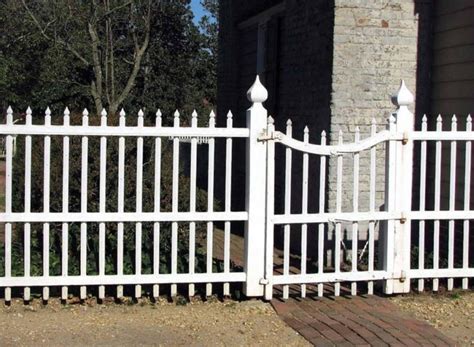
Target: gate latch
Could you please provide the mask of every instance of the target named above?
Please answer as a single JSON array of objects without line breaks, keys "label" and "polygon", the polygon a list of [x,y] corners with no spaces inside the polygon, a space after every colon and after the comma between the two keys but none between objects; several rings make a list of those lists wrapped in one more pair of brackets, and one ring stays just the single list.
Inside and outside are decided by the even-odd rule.
[{"label": "gate latch", "polygon": [[260,136],[256,139],[260,142],[272,141],[277,140],[281,140],[281,133],[277,131],[275,131],[269,134],[265,132],[262,132]]},{"label": "gate latch", "polygon": [[267,285],[269,284],[269,280],[265,278],[261,278],[259,282],[261,285]]}]

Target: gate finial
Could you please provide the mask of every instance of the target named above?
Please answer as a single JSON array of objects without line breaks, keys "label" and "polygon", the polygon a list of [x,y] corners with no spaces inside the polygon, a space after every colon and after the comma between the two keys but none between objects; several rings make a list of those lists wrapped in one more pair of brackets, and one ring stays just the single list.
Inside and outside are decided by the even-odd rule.
[{"label": "gate finial", "polygon": [[404,80],[401,80],[401,83],[399,88],[395,95],[392,96],[392,102],[395,106],[399,107],[406,106],[404,107],[411,105],[414,101],[414,97],[413,95],[407,87]]},{"label": "gate finial", "polygon": [[249,89],[247,93],[247,97],[250,102],[255,103],[262,103],[266,101],[268,97],[268,92],[266,88],[264,87],[260,81],[259,76],[257,75],[254,83]]}]

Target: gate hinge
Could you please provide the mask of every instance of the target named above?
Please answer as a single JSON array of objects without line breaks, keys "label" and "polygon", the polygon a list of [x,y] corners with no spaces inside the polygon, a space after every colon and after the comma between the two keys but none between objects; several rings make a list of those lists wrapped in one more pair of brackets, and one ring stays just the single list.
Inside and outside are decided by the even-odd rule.
[{"label": "gate hinge", "polygon": [[403,135],[402,140],[402,144],[405,145],[407,144],[409,140],[408,133],[409,132],[404,132]]},{"label": "gate hinge", "polygon": [[269,280],[265,278],[261,278],[259,282],[261,285],[267,285],[269,284]]},{"label": "gate hinge", "polygon": [[263,142],[275,140],[281,140],[281,136],[280,132],[276,131],[269,134],[264,131],[261,134],[257,139],[259,142]]},{"label": "gate hinge", "polygon": [[401,212],[400,222],[401,224],[405,224],[407,219],[406,216],[407,215],[403,212]]}]

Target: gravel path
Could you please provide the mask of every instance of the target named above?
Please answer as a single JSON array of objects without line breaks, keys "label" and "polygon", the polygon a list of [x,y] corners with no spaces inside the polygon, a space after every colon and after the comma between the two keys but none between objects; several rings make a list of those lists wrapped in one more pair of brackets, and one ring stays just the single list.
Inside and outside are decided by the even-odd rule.
[{"label": "gravel path", "polygon": [[417,294],[394,297],[390,300],[398,306],[401,310],[410,314],[419,319],[423,319],[457,342],[461,346],[474,346],[474,292],[465,291],[467,292],[454,292],[442,294]]},{"label": "gravel path", "polygon": [[205,302],[196,302],[183,306],[165,302],[154,304],[147,302],[132,305],[108,303],[103,305],[93,303],[69,305],[62,305],[52,300],[46,307],[37,302],[25,307],[20,301],[13,303],[11,307],[0,308],[0,346],[35,346],[40,345],[57,346],[112,345],[116,346],[145,345],[184,345],[189,346],[223,345],[230,346],[255,345],[308,346],[307,341],[282,322],[270,305],[259,301],[252,301],[239,303],[232,301],[222,303],[216,300]]}]

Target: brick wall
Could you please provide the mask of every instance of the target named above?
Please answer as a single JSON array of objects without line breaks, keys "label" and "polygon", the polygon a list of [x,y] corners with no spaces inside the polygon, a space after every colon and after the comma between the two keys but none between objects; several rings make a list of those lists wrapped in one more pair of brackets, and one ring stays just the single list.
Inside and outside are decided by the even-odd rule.
[{"label": "brick wall", "polygon": [[[338,141],[338,131],[343,130],[345,142],[353,142],[355,127],[360,126],[361,138],[369,136],[371,119],[376,118],[379,130],[385,126],[387,117],[394,109],[389,97],[397,90],[401,79],[405,79],[410,90],[415,94],[417,56],[418,18],[413,0],[373,1],[351,0],[336,0],[335,4],[332,97],[330,129],[330,137],[332,144]],[[362,154],[360,161],[360,210],[367,209],[369,202],[369,156]],[[342,200],[342,209],[348,211],[352,211],[352,158],[348,156],[345,160]],[[377,166],[376,205],[378,209],[383,203],[384,175],[384,151],[381,147],[377,152]],[[330,210],[335,210],[336,200],[336,160],[330,162],[328,202]]]}]

